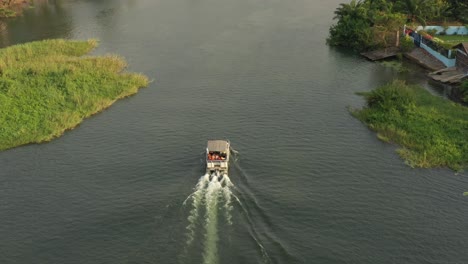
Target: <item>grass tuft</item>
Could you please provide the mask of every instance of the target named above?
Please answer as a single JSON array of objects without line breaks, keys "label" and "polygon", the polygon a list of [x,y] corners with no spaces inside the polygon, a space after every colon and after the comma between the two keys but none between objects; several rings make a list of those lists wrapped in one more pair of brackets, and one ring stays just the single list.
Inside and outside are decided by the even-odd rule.
[{"label": "grass tuft", "polygon": [[401,81],[395,81],[367,93],[360,93],[366,98],[367,106],[358,110],[351,110],[352,114],[378,133],[378,138],[386,142],[393,142],[403,147],[397,151],[410,167],[420,167],[424,168],[435,167],[449,167],[457,171],[463,170],[468,164],[468,108],[432,95],[421,87],[407,85]]},{"label": "grass tuft", "polygon": [[118,99],[128,96],[137,92],[139,88],[147,86],[149,82],[145,75],[130,73],[121,73],[127,65],[124,59],[118,56],[112,55],[97,57],[88,56],[82,57],[98,45],[98,40],[78,41],[59,40],[47,40],[17,45],[0,50],[0,150],[8,149],[16,146],[47,141],[59,136],[66,130],[73,128],[83,121],[83,119],[108,107]]}]

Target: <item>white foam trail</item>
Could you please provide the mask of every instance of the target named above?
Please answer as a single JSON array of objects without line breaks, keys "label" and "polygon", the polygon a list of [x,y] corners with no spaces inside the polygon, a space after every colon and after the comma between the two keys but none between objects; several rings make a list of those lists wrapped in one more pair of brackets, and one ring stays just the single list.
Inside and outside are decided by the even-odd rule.
[{"label": "white foam trail", "polygon": [[[228,224],[232,225],[232,213],[233,208],[232,203],[233,198],[239,200],[230,189],[234,187],[227,174],[220,175],[218,171],[210,175],[207,173],[200,178],[193,193],[184,201],[184,205],[191,200],[191,209],[188,216],[187,237],[184,253],[186,256],[188,248],[194,243],[197,225],[203,221],[204,233],[203,250],[202,255],[204,264],[214,264],[219,262],[218,252],[219,230],[218,232],[219,210],[223,210],[225,219]],[[200,212],[205,212],[204,219],[201,219]]]},{"label": "white foam trail", "polygon": [[230,189],[233,185],[230,180],[227,174],[224,174],[221,183],[225,185],[222,189],[223,196],[224,200],[224,209],[226,221],[228,225],[232,225],[232,216],[231,212],[233,208],[232,204],[231,206],[232,199],[231,199],[233,195],[231,190]]},{"label": "white foam trail", "polygon": [[218,173],[212,177],[212,178],[208,185],[205,195],[206,206],[205,225],[205,238],[203,256],[203,264],[211,264],[218,263],[218,256],[217,243],[219,239],[218,234],[218,203],[220,191],[222,188],[221,184],[218,180]]},{"label": "white foam trail", "polygon": [[200,205],[202,204],[203,200],[203,196],[206,190],[206,187],[209,181],[210,175],[207,173],[200,178],[195,188],[195,191],[184,201],[184,205],[188,199],[192,198],[192,208],[189,214],[188,219],[189,223],[187,227],[186,226],[187,232],[187,241],[186,246],[189,247],[192,243],[195,237],[195,231],[197,223],[199,216]]}]

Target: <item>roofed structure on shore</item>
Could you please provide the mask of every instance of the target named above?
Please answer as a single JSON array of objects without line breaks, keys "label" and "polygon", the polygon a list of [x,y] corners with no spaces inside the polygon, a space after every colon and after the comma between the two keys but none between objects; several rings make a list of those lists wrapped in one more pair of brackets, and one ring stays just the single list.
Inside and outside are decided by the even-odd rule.
[{"label": "roofed structure on shore", "polygon": [[463,42],[465,43],[460,43],[453,47],[453,48],[461,50],[466,53],[468,53],[468,42]]},{"label": "roofed structure on shore", "polygon": [[464,42],[466,43],[461,43],[453,47],[455,49],[457,49],[456,61],[456,65],[457,69],[458,70],[466,74],[468,74],[468,42]]}]

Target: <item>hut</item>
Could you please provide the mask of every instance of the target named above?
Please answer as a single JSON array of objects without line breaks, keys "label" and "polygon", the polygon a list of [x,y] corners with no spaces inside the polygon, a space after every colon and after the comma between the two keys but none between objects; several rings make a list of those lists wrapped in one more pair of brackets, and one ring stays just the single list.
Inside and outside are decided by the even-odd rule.
[{"label": "hut", "polygon": [[466,74],[468,74],[468,42],[464,42],[466,43],[461,43],[453,47],[453,48],[457,50],[456,59],[456,64],[457,70],[462,72]]}]

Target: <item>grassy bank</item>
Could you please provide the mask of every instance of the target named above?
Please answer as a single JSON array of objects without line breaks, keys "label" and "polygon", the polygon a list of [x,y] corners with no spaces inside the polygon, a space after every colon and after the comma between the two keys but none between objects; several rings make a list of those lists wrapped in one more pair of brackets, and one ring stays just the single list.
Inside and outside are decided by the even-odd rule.
[{"label": "grassy bank", "polygon": [[148,86],[148,79],[144,75],[121,72],[126,66],[126,62],[118,56],[82,57],[98,45],[95,40],[83,41],[47,40],[8,47],[0,50],[0,150],[6,149],[25,144],[48,141],[60,135],[66,130],[77,126],[83,119],[108,107],[118,99],[136,93],[139,87]]},{"label": "grassy bank", "polygon": [[386,142],[393,142],[403,147],[397,151],[404,160],[412,167],[442,167],[447,166],[455,170],[462,170],[468,166],[468,108],[432,95],[422,88],[408,85],[401,81],[395,81],[370,92],[361,94],[366,98],[367,106],[359,110],[353,110],[352,114],[378,133],[378,138]]},{"label": "grassy bank", "polygon": [[468,36],[466,35],[437,35],[436,37],[448,43],[453,44],[453,46],[463,42],[468,42]]}]

